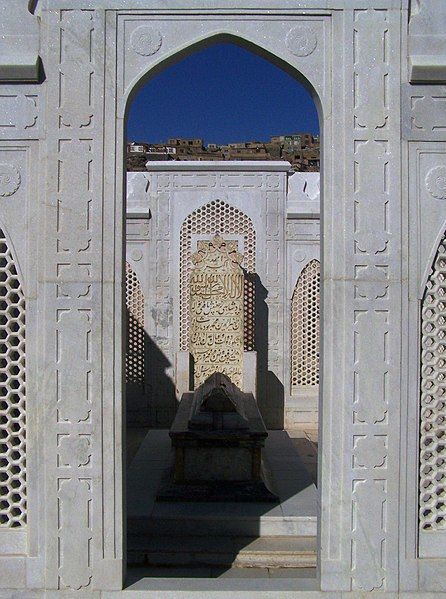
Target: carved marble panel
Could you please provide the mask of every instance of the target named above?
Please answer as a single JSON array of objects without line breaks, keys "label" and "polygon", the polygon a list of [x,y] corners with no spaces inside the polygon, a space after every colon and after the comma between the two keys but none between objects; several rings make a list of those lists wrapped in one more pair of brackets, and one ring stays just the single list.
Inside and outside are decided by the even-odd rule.
[{"label": "carved marble panel", "polygon": [[0,138],[14,137],[31,139],[39,136],[39,125],[38,120],[40,104],[39,89],[31,94],[27,88],[19,88],[20,92],[15,88],[10,88],[0,92]]},{"label": "carved marble panel", "polygon": [[192,256],[194,267],[191,273],[189,282],[190,298],[190,352],[193,358],[194,376],[194,388],[199,387],[213,372],[220,372],[227,375],[237,387],[242,388],[244,333],[244,274],[240,266],[243,256],[237,251],[237,242],[227,241],[217,235],[210,241],[197,241],[197,251]]},{"label": "carved marble panel", "polygon": [[439,141],[444,140],[446,132],[446,86],[442,85],[431,86],[423,85],[406,85],[402,87],[403,95],[402,99],[403,105],[403,137],[408,140]]},{"label": "carved marble panel", "polygon": [[389,434],[398,421],[398,410],[392,399],[399,390],[399,368],[395,361],[399,346],[399,327],[393,311],[397,310],[400,272],[398,246],[395,237],[399,229],[398,144],[393,133],[398,121],[398,112],[393,108],[399,101],[398,68],[391,58],[399,43],[399,24],[391,10],[355,9],[353,23],[353,49],[354,83],[353,90],[354,136],[349,150],[353,158],[351,187],[352,193],[352,231],[348,238],[352,244],[347,253],[353,280],[349,302],[352,318],[353,369],[351,384],[353,390],[351,435],[352,461],[352,479],[351,581],[352,589],[368,591],[394,589],[398,583],[393,554],[398,548],[398,527],[389,521],[388,507],[396,498],[392,475],[397,464]]},{"label": "carved marble panel", "polygon": [[50,78],[48,86],[48,112],[46,148],[48,159],[48,184],[45,205],[45,235],[53,241],[45,246],[46,308],[45,324],[53,356],[46,356],[50,385],[46,397],[47,420],[46,449],[53,457],[54,468],[48,470],[48,486],[57,488],[57,504],[47,503],[47,534],[58,541],[49,547],[47,567],[52,585],[56,588],[77,590],[91,588],[101,560],[104,555],[100,530],[103,507],[101,473],[101,440],[98,431],[102,425],[101,346],[101,309],[99,288],[102,280],[101,236],[102,190],[102,114],[103,38],[99,32],[103,27],[101,15],[92,10],[61,10],[45,14],[46,26],[55,40],[48,48],[46,63],[58,75]]}]

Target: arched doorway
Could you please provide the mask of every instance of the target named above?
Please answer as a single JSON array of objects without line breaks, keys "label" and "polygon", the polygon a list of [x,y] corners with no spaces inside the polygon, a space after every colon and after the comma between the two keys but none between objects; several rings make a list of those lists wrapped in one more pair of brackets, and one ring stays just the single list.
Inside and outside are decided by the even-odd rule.
[{"label": "arched doorway", "polygon": [[[2,56],[1,80],[2,134],[0,193],[3,233],[8,234],[23,276],[26,306],[26,412],[27,526],[1,531],[1,585],[11,595],[11,586],[59,593],[121,591],[124,578],[125,541],[123,475],[124,406],[122,329],[123,281],[123,136],[126,102],[139,79],[219,35],[239,40],[311,81],[323,107],[324,153],[323,283],[322,370],[323,395],[319,547],[322,592],[431,591],[443,583],[437,561],[445,551],[425,538],[430,559],[418,545],[416,425],[420,418],[419,329],[422,272],[433,264],[433,223],[444,231],[444,129],[437,57],[416,54],[441,31],[441,18],[433,19],[428,2],[377,1],[317,0],[295,3],[276,1],[265,7],[238,1],[217,9],[199,1],[146,4],[145,0],[94,2],[48,1],[35,3],[10,2],[4,12],[5,45],[20,56]],[[270,275],[281,261],[272,259]]]},{"label": "arched doorway", "polygon": [[[2,123],[5,141],[1,202],[11,224],[21,222],[17,250],[24,248],[27,223],[39,229],[28,248],[35,284],[27,297],[27,352],[36,357],[36,369],[27,369],[27,376],[28,410],[35,404],[37,427],[27,426],[27,447],[36,444],[36,484],[29,484],[30,550],[1,560],[15,585],[61,589],[122,589],[125,546],[123,471],[124,408],[122,327],[123,283],[123,155],[125,109],[128,98],[140,79],[218,35],[232,36],[310,80],[323,106],[324,153],[324,246],[322,270],[324,302],[322,335],[323,385],[320,538],[321,587],[327,591],[416,589],[429,586],[429,565],[415,561],[414,518],[407,518],[406,458],[411,452],[406,434],[408,394],[401,382],[408,353],[404,316],[408,317],[407,298],[407,212],[403,203],[401,166],[414,198],[414,214],[418,215],[418,199],[433,201],[428,213],[443,206],[429,190],[440,162],[437,142],[442,140],[437,98],[428,85],[417,98],[404,66],[410,53],[400,27],[407,19],[407,8],[390,0],[364,7],[364,3],[311,1],[311,10],[279,2],[267,8],[250,8],[237,2],[220,12],[194,2],[187,9],[177,1],[148,9],[144,1],[96,3],[41,2],[42,28],[35,18],[33,44],[39,39],[46,80],[32,87],[8,86],[2,100],[9,116]],[[411,31],[423,22],[426,7],[411,12]],[[31,155],[42,157],[44,168],[32,170]],[[418,149],[431,138],[428,163]],[[414,61],[410,70],[416,80],[421,62]],[[7,10],[7,23],[17,23],[16,13]],[[14,72],[23,77],[22,65],[13,64]],[[24,209],[27,196],[33,209],[27,215]],[[34,338],[40,351],[28,352]],[[20,187],[10,197],[11,180]],[[411,146],[409,171],[405,146]],[[33,182],[39,181],[37,201]]]},{"label": "arched doorway", "polygon": [[[263,376],[266,384],[259,387],[268,390],[261,406],[265,418],[271,417],[272,428],[282,429],[284,421],[284,386],[290,387],[284,373],[291,370],[290,364],[284,365],[283,348],[288,342],[288,338],[280,330],[283,322],[288,318],[292,307],[286,300],[285,270],[280,271],[285,262],[285,246],[286,198],[287,184],[286,167],[264,168],[250,166],[247,173],[242,164],[232,168],[216,165],[214,170],[218,173],[218,181],[212,174],[213,169],[209,165],[200,168],[183,165],[175,164],[170,168],[166,165],[149,168],[149,175],[140,175],[147,178],[151,199],[151,216],[147,220],[147,226],[152,228],[148,236],[156,240],[152,253],[156,261],[161,255],[162,268],[161,279],[151,282],[157,290],[157,300],[163,312],[163,318],[157,313],[157,325],[163,320],[166,330],[172,325],[171,340],[161,334],[161,345],[156,343],[158,351],[162,348],[164,361],[163,376],[170,376],[173,388],[179,387],[178,355],[167,355],[169,341],[177,351],[187,351],[187,326],[184,310],[185,300],[180,297],[169,297],[172,292],[171,281],[178,281],[181,290],[187,282],[181,274],[182,261],[187,260],[187,252],[182,245],[185,227],[190,229],[186,245],[194,243],[192,238],[214,233],[244,238],[240,247],[249,252],[258,252],[258,258],[263,262],[257,287],[256,310],[259,327],[262,334],[252,333],[260,342],[256,348],[260,365],[263,369],[259,378]],[[251,207],[253,233],[243,229],[243,219],[251,220],[240,211],[242,205],[232,206],[231,202],[237,204],[237,200],[230,196],[231,192],[244,193],[250,187],[264,194],[264,214],[260,200],[257,207]],[[157,509],[155,505],[153,514],[144,522],[144,515],[136,516],[130,526],[130,534],[138,530],[146,535],[159,534],[156,517],[166,516],[166,509]],[[284,501],[290,501],[294,495],[304,494],[307,480],[301,472],[299,477],[294,477],[292,486],[280,480]],[[296,537],[302,536],[298,521],[302,515],[312,522],[306,533],[311,529],[315,538],[318,499],[315,492],[310,510],[305,513],[289,514],[289,518],[296,516]],[[263,518],[267,522],[268,510],[263,506],[250,521],[250,538],[259,536]],[[203,178],[198,185],[203,198],[197,199],[185,194],[184,189],[191,187],[190,180],[199,181],[199,172]],[[188,516],[181,524],[176,520],[167,524],[167,528],[178,530],[182,524],[187,529],[198,524],[186,509]],[[153,444],[146,452],[135,455],[137,466],[131,466],[138,472],[150,459],[150,452],[154,450]],[[215,232],[212,224],[227,217],[228,221],[236,219],[238,213],[241,227],[225,227],[224,223]],[[149,562],[156,564],[160,557],[147,549],[145,554],[139,544],[139,555],[144,554]],[[275,461],[279,453],[287,450],[281,436],[275,435],[276,451]],[[201,229],[193,224],[193,215],[204,213]],[[228,538],[247,536],[242,526],[242,534],[233,529]],[[256,249],[250,248],[248,237],[256,238],[258,232],[260,240],[256,239]],[[214,36],[213,43],[234,38],[225,36]],[[276,465],[279,479],[289,473]],[[141,262],[141,250],[134,249],[137,264]],[[159,449],[164,442],[159,434],[154,441]],[[162,193],[164,207],[158,203],[154,197]],[[148,492],[142,487],[136,487],[136,495]],[[146,313],[156,314],[157,308],[154,304]],[[171,317],[166,317],[171,299],[172,303]],[[175,202],[190,206],[178,209]],[[228,203],[221,201],[221,194],[228,198]],[[128,496],[133,497],[135,489],[129,489]],[[213,223],[206,221],[206,214],[213,212],[209,217]],[[271,408],[267,403],[272,399],[275,404]],[[132,202],[138,202],[132,191]],[[187,273],[188,265],[183,265],[183,271]],[[142,480],[155,479],[149,475]],[[260,50],[245,43],[252,50]],[[292,443],[288,443],[288,449],[292,451]],[[259,404],[263,401],[259,391]],[[159,455],[155,453],[155,461],[159,460]],[[158,472],[158,485],[162,474]],[[148,335],[148,343],[154,342]],[[238,43],[243,44],[242,40],[234,39]],[[150,289],[150,280],[145,288]],[[274,299],[268,301],[268,294]],[[208,534],[209,529],[201,528]],[[180,203],[180,193],[184,194]],[[256,210],[261,216],[255,216]],[[166,520],[162,520],[166,529]],[[200,43],[194,49],[200,48]],[[147,193],[147,187],[142,192]],[[232,177],[232,184],[228,183]],[[150,360],[147,365],[150,369]]]}]

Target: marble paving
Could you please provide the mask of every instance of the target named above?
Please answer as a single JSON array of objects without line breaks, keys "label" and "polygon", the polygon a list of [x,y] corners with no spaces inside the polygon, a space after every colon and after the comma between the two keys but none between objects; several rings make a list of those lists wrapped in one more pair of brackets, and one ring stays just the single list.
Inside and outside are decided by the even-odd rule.
[{"label": "marble paving", "polygon": [[[268,481],[273,491],[279,495],[280,503],[276,505],[266,504],[200,503],[163,503],[155,501],[155,496],[166,469],[170,467],[171,459],[170,441],[167,430],[130,429],[128,433],[128,453],[127,492],[129,531],[133,529],[132,522],[139,531],[142,523],[150,522],[150,530],[158,532],[156,520],[162,522],[165,532],[177,532],[178,519],[185,525],[192,519],[194,524],[201,519],[203,526],[203,534],[207,534],[207,527],[218,519],[221,526],[226,527],[226,534],[251,534],[255,536],[297,534],[312,535],[316,533],[317,500],[316,481],[317,459],[316,430],[270,431],[265,447],[264,460]],[[169,519],[175,528],[169,531]],[[237,524],[243,527],[237,532]],[[194,529],[193,534],[201,534]]]}]

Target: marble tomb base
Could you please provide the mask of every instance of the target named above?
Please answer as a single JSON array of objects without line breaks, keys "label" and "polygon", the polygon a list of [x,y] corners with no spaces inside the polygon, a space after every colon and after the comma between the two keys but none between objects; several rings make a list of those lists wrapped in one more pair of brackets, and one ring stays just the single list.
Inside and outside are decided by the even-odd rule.
[{"label": "marble tomb base", "polygon": [[268,435],[253,394],[243,393],[233,386],[237,391],[237,411],[213,413],[197,406],[203,399],[206,383],[195,392],[184,393],[175,420],[169,434],[175,454],[173,473],[170,480],[162,488],[158,496],[158,500],[179,501],[278,501],[278,497],[269,491],[262,477],[262,450]]}]

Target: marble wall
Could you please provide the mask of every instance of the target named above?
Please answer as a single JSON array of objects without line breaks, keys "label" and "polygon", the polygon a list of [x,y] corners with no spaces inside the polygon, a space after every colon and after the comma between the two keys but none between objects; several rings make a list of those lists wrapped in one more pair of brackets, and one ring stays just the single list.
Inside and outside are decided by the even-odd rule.
[{"label": "marble wall", "polygon": [[[191,257],[200,239],[211,239],[216,233],[228,240],[235,240],[244,256],[243,266],[253,285],[246,288],[245,317],[245,351],[255,351],[257,355],[258,400],[264,418],[270,429],[317,421],[318,385],[299,388],[291,385],[291,305],[294,292],[301,273],[312,260],[320,261],[319,240],[319,173],[292,173],[287,162],[169,162],[147,163],[147,172],[128,173],[127,212],[127,263],[139,279],[145,300],[146,360],[146,385],[139,395],[130,391],[127,403],[130,424],[145,424],[157,427],[170,426],[180,395],[182,373],[178,371],[177,354],[189,350],[188,298]],[[132,345],[132,332],[128,340]]]},{"label": "marble wall", "polygon": [[[419,388],[433,372],[421,372],[421,310],[428,284],[441,268],[436,259],[445,228],[444,175],[446,148],[445,98],[446,94],[446,6],[437,0],[271,0],[267,7],[251,0],[222,7],[213,0],[170,1],[148,0],[2,0],[0,26],[0,227],[7,242],[1,252],[12,255],[26,309],[26,526],[12,527],[0,521],[0,586],[4,597],[58,596],[121,597],[125,567],[123,339],[124,171],[124,138],[126,109],[140,83],[178,59],[215,40],[235,41],[258,53],[307,83],[319,107],[323,148],[321,181],[322,315],[319,494],[319,584],[321,594],[360,597],[364,591],[436,593],[446,590],[446,545],[439,497],[437,527],[426,529],[420,517],[420,486],[428,477],[420,477],[420,434],[428,419]],[[263,261],[271,328],[286,329],[281,306],[285,228],[281,228],[276,211],[266,211],[267,226],[257,228],[272,259]],[[130,221],[129,246],[141,235],[153,236],[165,264],[177,261],[166,225],[170,205],[163,203],[150,221],[144,213]],[[149,290],[158,309],[154,334],[170,353],[168,328],[175,326],[174,307],[170,305],[168,271],[158,286]],[[284,376],[280,346],[270,348],[271,371],[280,382]],[[3,393],[12,388],[15,369],[6,343]],[[157,185],[164,185],[165,198],[183,191],[157,173]],[[280,201],[281,173],[272,173],[280,188],[263,188],[273,204]],[[443,387],[440,368],[433,390],[437,410]],[[435,455],[433,467],[441,484],[442,455]],[[441,439],[442,412],[433,432]],[[316,221],[309,219],[306,236]],[[173,364],[162,362],[167,373]]]},{"label": "marble wall", "polygon": [[[150,348],[156,354],[149,357],[147,408],[149,423],[153,426],[169,426],[176,411],[178,385],[175,369],[177,353],[189,350],[189,279],[191,264],[190,258],[200,239],[210,239],[217,233],[227,240],[236,240],[244,257],[243,265],[253,282],[255,305],[246,305],[245,320],[252,319],[252,331],[245,331],[245,351],[256,350],[258,366],[258,403],[269,426],[276,428],[283,426],[284,402],[284,341],[285,245],[284,241],[286,213],[287,175],[290,165],[285,162],[211,162],[169,162],[147,163],[148,173],[129,173],[129,186],[127,208],[127,261],[138,275],[146,296],[146,328]],[[136,237],[135,230],[142,231],[141,222],[145,219],[144,236]],[[268,327],[255,327],[255,322],[268,322]],[[136,183],[143,179],[147,184]]]}]

